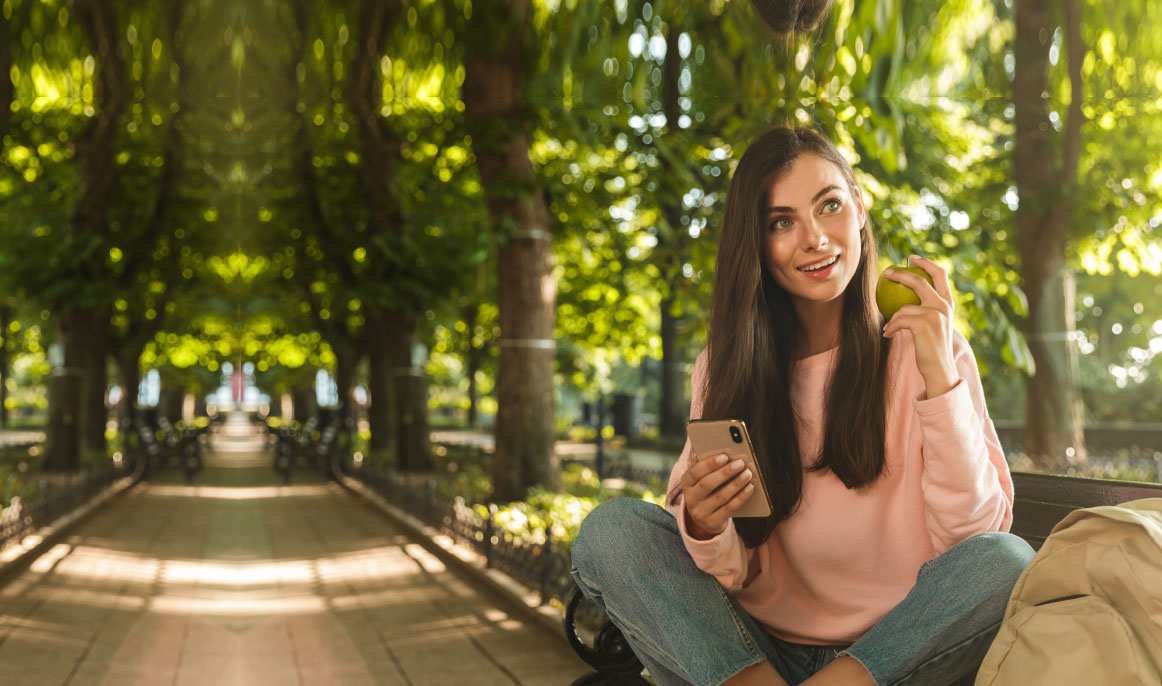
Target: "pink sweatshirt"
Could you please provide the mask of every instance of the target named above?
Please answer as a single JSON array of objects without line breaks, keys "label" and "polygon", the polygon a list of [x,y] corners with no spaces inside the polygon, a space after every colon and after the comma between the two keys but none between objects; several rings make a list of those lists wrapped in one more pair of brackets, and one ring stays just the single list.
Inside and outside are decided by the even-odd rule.
[{"label": "pink sweatshirt", "polygon": [[[885,472],[868,487],[849,491],[831,471],[804,472],[803,497],[797,512],[777,526],[770,538],[756,549],[747,549],[731,522],[724,532],[706,541],[694,540],[687,532],[682,496],[667,508],[676,516],[686,548],[699,568],[714,576],[760,624],[777,637],[796,643],[834,645],[853,643],[896,605],[911,590],[922,564],[970,537],[983,532],[1008,531],[1012,520],[1013,484],[995,429],[988,415],[974,355],[965,337],[954,333],[955,363],[961,378],[955,387],[939,397],[925,398],[923,380],[915,364],[912,336],[906,332],[894,338],[889,363],[892,385],[887,412]],[[796,362],[792,392],[804,465],[812,463],[820,448],[824,407],[823,390],[835,361],[837,348]],[[693,368],[691,418],[701,417],[707,358],[703,351]],[[692,456],[689,441],[670,476],[670,491],[677,486]]]}]

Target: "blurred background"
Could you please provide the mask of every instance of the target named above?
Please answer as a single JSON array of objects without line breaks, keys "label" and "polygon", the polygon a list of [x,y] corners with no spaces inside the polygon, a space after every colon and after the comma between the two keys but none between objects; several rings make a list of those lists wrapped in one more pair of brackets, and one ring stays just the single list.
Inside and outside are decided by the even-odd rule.
[{"label": "blurred background", "polygon": [[481,488],[497,499],[515,499],[532,485],[560,488],[560,461],[571,455],[597,460],[654,455],[659,470],[678,457],[688,412],[690,365],[703,345],[719,224],[730,172],[752,139],[778,123],[817,127],[835,140],[855,166],[886,266],[918,251],[950,269],[958,303],[956,323],[977,354],[989,407],[1015,469],[1157,481],[1162,463],[1162,202],[1162,7],[1151,0],[837,0],[798,25],[769,27],[746,0],[232,0],[3,0],[0,83],[0,481],[7,498],[40,477],[121,458],[137,446],[132,422],[190,421],[237,409],[268,422],[338,424],[346,454],[407,472],[458,471],[448,452],[466,444],[479,450]]}]

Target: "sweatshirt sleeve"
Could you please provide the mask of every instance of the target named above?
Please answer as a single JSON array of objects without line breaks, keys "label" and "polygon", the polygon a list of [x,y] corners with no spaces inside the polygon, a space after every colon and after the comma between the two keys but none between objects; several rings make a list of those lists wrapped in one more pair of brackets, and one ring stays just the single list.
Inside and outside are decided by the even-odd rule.
[{"label": "sweatshirt sleeve", "polygon": [[970,537],[984,532],[1009,531],[1012,521],[1013,484],[1006,460],[992,421],[988,414],[975,357],[966,339],[958,332],[954,332],[955,363],[960,376],[959,382],[945,394],[932,398],[917,397],[912,403],[918,416],[923,440],[922,451],[924,466],[922,484],[928,530],[937,553],[942,553]]},{"label": "sweatshirt sleeve", "polygon": [[[748,569],[748,556],[743,541],[737,533],[732,518],[723,532],[707,540],[698,540],[691,537],[687,529],[683,494],[677,492],[681,485],[682,477],[694,457],[689,438],[670,475],[666,508],[676,519],[684,545],[699,569],[713,576],[727,590],[734,591],[742,588]],[[696,360],[692,374],[690,419],[701,418],[706,379],[707,354],[704,349]]]}]

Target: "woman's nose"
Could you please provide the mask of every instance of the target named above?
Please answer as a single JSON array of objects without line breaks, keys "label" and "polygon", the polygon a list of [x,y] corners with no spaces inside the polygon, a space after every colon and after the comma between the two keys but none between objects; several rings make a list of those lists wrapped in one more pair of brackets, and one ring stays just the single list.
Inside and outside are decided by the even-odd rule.
[{"label": "woman's nose", "polygon": [[817,249],[825,247],[829,242],[825,233],[816,221],[810,220],[803,223],[804,229],[804,237],[803,235],[804,246],[809,249]]}]

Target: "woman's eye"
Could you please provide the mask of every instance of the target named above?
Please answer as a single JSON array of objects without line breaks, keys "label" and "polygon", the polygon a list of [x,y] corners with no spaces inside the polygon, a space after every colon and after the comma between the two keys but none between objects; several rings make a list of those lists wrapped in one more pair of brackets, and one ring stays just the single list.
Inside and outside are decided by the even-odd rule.
[{"label": "woman's eye", "polygon": [[779,218],[774,221],[770,226],[770,230],[782,230],[790,227],[791,221],[787,218]]},{"label": "woman's eye", "polygon": [[837,211],[842,207],[842,203],[837,199],[828,199],[824,204],[824,209],[829,212],[833,212]]}]

